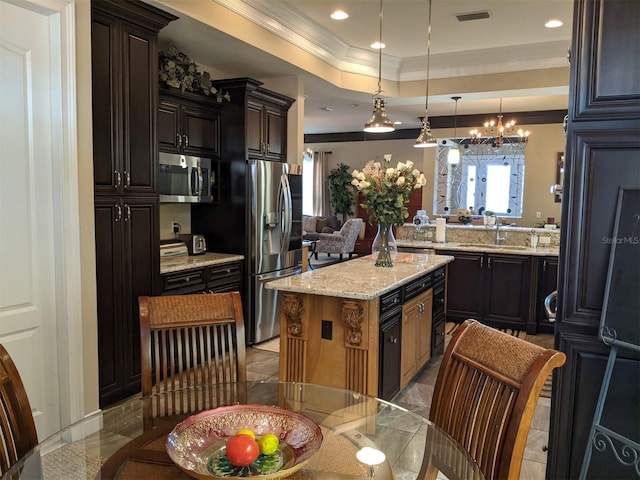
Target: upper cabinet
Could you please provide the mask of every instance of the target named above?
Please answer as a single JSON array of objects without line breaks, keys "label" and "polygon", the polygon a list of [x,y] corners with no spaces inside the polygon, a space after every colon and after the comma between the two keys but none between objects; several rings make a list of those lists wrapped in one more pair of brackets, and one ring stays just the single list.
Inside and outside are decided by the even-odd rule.
[{"label": "upper cabinet", "polygon": [[247,150],[249,158],[254,158],[278,161],[286,161],[286,141],[287,111],[281,108],[262,101],[258,98],[250,97],[247,102]]},{"label": "upper cabinet", "polygon": [[295,100],[261,87],[261,82],[248,78],[238,78],[214,82],[216,87],[230,94],[231,100],[229,104],[224,104],[224,112],[225,120],[222,127],[222,135],[225,140],[223,157],[233,160],[260,159],[273,161],[286,162],[287,136],[287,112]]},{"label": "upper cabinet", "polygon": [[221,106],[215,100],[202,95],[196,95],[185,93],[171,92],[162,90],[160,94],[160,102],[158,112],[158,142],[160,151],[171,153],[183,153],[188,155],[212,158],[220,158],[220,132]]},{"label": "upper cabinet", "polygon": [[138,1],[94,0],[92,4],[92,42],[93,144],[94,180],[96,194],[135,194],[155,192],[155,166],[157,159],[156,119],[158,80],[157,32],[176,17]]}]

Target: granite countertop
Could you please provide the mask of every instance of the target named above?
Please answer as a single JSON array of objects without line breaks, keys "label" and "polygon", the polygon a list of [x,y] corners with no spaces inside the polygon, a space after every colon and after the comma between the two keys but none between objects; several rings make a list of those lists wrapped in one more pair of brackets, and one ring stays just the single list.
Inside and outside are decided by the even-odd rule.
[{"label": "granite countertop", "polygon": [[391,268],[375,267],[373,256],[370,255],[339,263],[293,276],[271,281],[265,284],[267,289],[275,289],[283,291],[353,299],[371,300],[402,285],[420,277],[454,260],[453,256],[404,253],[398,253]]},{"label": "granite countertop", "polygon": [[539,245],[535,248],[525,246],[509,245],[479,244],[450,242],[440,243],[428,241],[406,240],[396,240],[397,246],[400,247],[419,248],[432,249],[437,251],[442,250],[477,252],[486,253],[497,253],[521,255],[534,256],[559,256],[559,247],[555,246],[543,247]]},{"label": "granite countertop", "polygon": [[241,261],[244,259],[244,255],[208,252],[202,255],[184,256],[186,255],[161,259],[160,266],[160,273],[162,274],[214,265],[227,263],[237,261]]}]

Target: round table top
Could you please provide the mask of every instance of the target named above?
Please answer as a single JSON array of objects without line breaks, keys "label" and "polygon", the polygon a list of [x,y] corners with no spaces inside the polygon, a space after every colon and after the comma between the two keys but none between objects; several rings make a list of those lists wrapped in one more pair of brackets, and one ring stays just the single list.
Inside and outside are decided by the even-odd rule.
[{"label": "round table top", "polygon": [[[198,388],[185,388],[176,393],[169,393],[143,398],[138,395],[82,420],[43,441],[7,473],[8,478],[84,479],[89,478],[167,478],[187,480],[191,477],[172,462],[166,450],[166,437],[176,425],[191,415],[225,405],[240,403],[276,406],[303,414],[319,425],[323,435],[322,446],[301,469],[288,478],[295,479],[360,479],[373,477],[381,479],[405,479],[442,478],[483,479],[479,469],[468,453],[450,436],[426,419],[392,403],[352,391],[322,385],[271,381]],[[373,467],[359,461],[357,453],[366,447],[384,453],[384,461]],[[242,401],[230,401],[231,397]]]}]

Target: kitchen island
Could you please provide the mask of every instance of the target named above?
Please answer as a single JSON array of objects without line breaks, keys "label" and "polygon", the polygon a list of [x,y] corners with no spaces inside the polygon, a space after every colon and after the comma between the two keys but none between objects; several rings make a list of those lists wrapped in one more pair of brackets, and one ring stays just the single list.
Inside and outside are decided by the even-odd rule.
[{"label": "kitchen island", "polygon": [[[451,256],[398,253],[392,268],[375,267],[373,256],[366,256],[268,283],[267,288],[280,290],[280,380],[314,383],[344,388],[384,398],[390,398],[405,385],[430,358],[433,347],[433,313],[444,319],[444,291],[447,264],[455,259]],[[441,301],[433,302],[434,287],[442,288]]]}]

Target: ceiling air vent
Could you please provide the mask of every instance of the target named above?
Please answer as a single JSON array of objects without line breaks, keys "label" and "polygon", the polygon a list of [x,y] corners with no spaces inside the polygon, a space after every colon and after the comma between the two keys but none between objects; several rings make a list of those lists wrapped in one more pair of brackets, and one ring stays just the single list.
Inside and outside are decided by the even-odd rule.
[{"label": "ceiling air vent", "polygon": [[478,12],[474,12],[458,14],[455,14],[459,22],[471,21],[490,18],[489,11],[480,11]]}]

